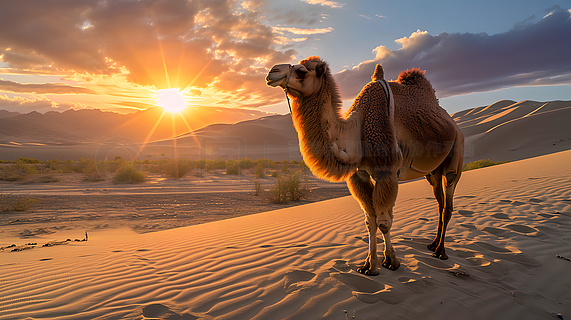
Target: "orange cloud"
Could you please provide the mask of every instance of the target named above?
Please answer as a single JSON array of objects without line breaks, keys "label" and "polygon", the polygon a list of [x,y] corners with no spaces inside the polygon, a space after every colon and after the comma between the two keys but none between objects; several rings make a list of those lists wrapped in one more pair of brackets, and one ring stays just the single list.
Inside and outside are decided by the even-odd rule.
[{"label": "orange cloud", "polygon": [[[233,93],[247,97],[256,96],[266,89],[263,80],[270,64],[294,61],[295,50],[280,50],[281,36],[270,27],[260,22],[262,14],[256,11],[264,5],[260,0],[254,0],[240,3],[232,1],[188,1],[184,0],[158,1],[143,0],[139,1],[116,0],[112,1],[87,0],[56,2],[39,1],[31,5],[26,1],[14,1],[2,5],[2,18],[0,22],[0,48],[11,48],[0,52],[0,60],[8,65],[10,72],[16,73],[57,74],[65,76],[82,75],[87,79],[120,75],[133,84],[161,88],[174,87],[203,92]],[[287,32],[301,32],[305,34],[330,32],[330,29],[293,29]],[[231,86],[236,82],[223,83],[229,79],[244,79],[239,82],[247,87],[238,93]],[[4,83],[14,90],[31,90],[30,86]],[[56,89],[74,91],[80,94],[80,90],[67,85]],[[48,90],[45,86],[36,86],[34,90]],[[257,80],[260,85],[248,85]]]},{"label": "orange cloud", "polygon": [[305,29],[293,27],[274,27],[274,31],[275,30],[279,32],[288,32],[299,35],[306,35],[321,34],[328,33],[334,30],[332,27],[324,28],[319,28]]},{"label": "orange cloud", "polygon": [[54,84],[50,83],[40,84],[22,84],[15,82],[3,80],[0,79],[0,91],[5,91],[19,93],[25,93],[48,94],[68,94],[72,93],[79,94],[96,94],[94,91],[86,88],[71,86],[63,84]]}]

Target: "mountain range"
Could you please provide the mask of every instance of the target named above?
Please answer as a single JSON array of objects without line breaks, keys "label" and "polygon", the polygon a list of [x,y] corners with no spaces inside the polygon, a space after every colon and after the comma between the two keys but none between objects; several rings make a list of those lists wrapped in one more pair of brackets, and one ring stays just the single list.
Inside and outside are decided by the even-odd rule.
[{"label": "mountain range", "polygon": [[[81,157],[110,158],[119,155],[127,159],[137,158],[142,159],[178,156],[192,158],[263,158],[275,160],[301,160],[297,137],[290,115],[266,115],[260,111],[213,108],[200,112],[186,109],[185,116],[192,130],[180,118],[176,121],[174,135],[171,118],[167,113],[151,136],[149,133],[162,113],[162,109],[153,108],[130,115],[121,115],[93,110],[39,113],[19,114],[0,110],[0,159],[9,159],[25,156],[42,159],[77,159]],[[490,105],[464,110],[451,115],[465,135],[465,162],[482,159],[501,160],[516,160],[571,149],[571,101],[553,101],[547,102],[502,100]],[[228,119],[244,120],[234,123],[223,123]],[[222,123],[209,124],[214,119]]]}]

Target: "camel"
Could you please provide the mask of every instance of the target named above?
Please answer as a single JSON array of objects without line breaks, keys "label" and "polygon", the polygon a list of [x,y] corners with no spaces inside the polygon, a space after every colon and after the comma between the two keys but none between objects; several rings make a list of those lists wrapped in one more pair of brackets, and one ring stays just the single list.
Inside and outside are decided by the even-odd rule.
[{"label": "camel", "polygon": [[433,256],[444,260],[448,258],[444,246],[446,229],[452,215],[454,191],[462,173],[464,140],[463,134],[445,110],[440,107],[433,88],[421,69],[412,69],[401,72],[397,81],[385,81],[383,67],[377,64],[370,82],[365,85],[345,114],[341,115],[341,100],[338,88],[326,62],[315,56],[302,60],[298,65],[280,64],[271,68],[266,78],[267,86],[283,88],[289,101],[294,126],[298,134],[301,153],[305,162],[315,176],[328,181],[346,181],[352,195],[358,201],[366,216],[365,222],[369,238],[368,254],[363,264],[356,271],[366,275],[379,275],[377,249],[377,228],[382,232],[384,240],[384,259],[381,266],[393,271],[399,269],[400,263],[391,242],[390,232],[393,222],[393,209],[397,196],[399,182],[425,177],[431,185],[439,207],[439,220],[437,234],[428,249],[433,251]]}]

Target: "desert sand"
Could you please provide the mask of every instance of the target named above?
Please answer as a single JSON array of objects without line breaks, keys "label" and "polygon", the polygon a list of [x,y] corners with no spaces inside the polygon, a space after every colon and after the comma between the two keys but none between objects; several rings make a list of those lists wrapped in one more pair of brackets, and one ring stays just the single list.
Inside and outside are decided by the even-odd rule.
[{"label": "desert sand", "polygon": [[[447,252],[450,258],[444,261],[433,258],[425,247],[434,235],[437,223],[437,205],[425,180],[400,184],[392,232],[394,245],[402,264],[396,272],[382,269],[379,276],[369,278],[354,271],[367,252],[364,216],[358,204],[351,196],[230,219],[152,233],[138,234],[129,229],[113,229],[90,233],[88,240],[41,248],[48,241],[83,238],[83,232],[77,229],[26,240],[39,243],[32,249],[18,252],[0,251],[0,319],[212,319],[544,319],[571,318],[571,262],[556,256],[571,258],[571,150],[463,173],[456,193],[455,210],[447,234]],[[24,244],[22,238],[2,239],[2,243]]]}]

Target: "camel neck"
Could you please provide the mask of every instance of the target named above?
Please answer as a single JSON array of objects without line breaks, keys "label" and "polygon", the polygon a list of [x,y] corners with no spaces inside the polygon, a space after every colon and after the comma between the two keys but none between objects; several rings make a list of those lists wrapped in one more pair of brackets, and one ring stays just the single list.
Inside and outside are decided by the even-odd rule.
[{"label": "camel neck", "polygon": [[339,128],[339,122],[342,121],[338,109],[340,106],[340,99],[335,87],[333,87],[326,78],[319,91],[301,100],[295,98],[292,108],[292,116],[295,128],[298,134],[301,152],[305,161],[315,175],[321,178],[332,181],[337,181],[344,180],[353,170],[352,166],[342,162],[333,155],[331,149],[331,128]]}]

